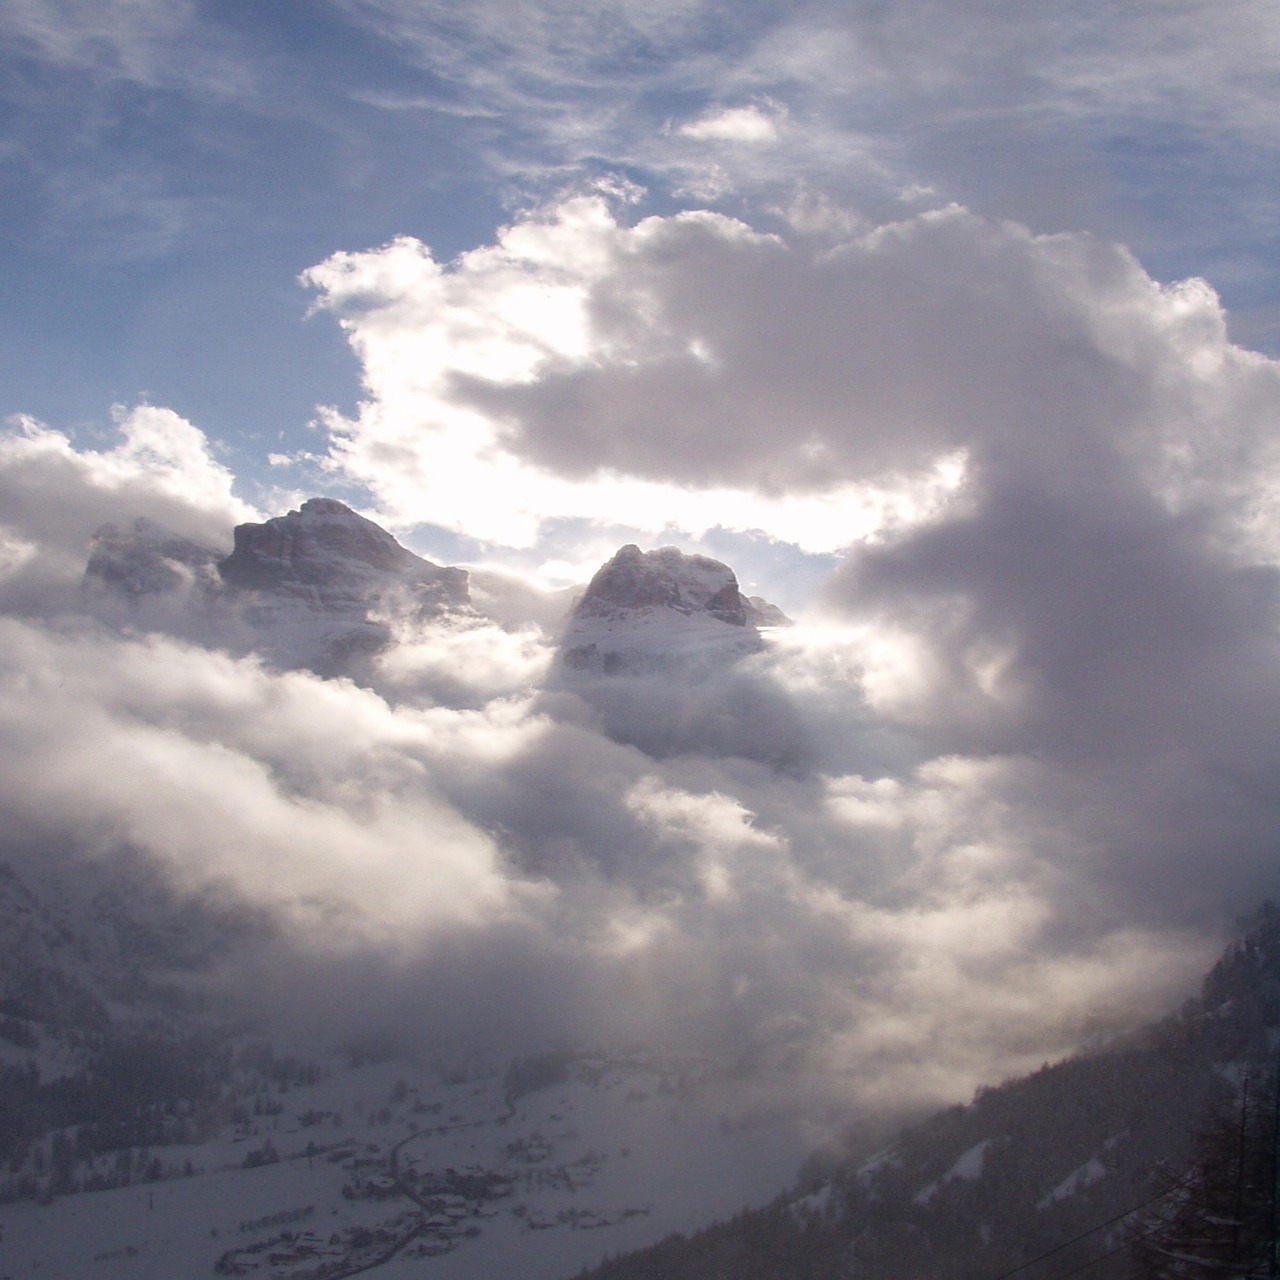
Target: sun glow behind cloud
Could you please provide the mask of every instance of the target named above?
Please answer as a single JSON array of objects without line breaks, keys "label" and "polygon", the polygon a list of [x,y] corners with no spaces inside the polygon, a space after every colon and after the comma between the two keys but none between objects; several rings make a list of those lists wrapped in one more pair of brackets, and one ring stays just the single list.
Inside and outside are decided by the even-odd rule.
[{"label": "sun glow behind cloud", "polygon": [[[497,5],[345,0],[322,67],[310,78],[306,41],[258,45],[284,10],[268,6],[234,30],[191,5],[25,3],[0,17],[21,57],[51,68],[44,132],[5,137],[5,157],[27,162],[40,244],[63,277],[118,223],[114,254],[198,250],[232,281],[205,337],[247,325],[267,286],[312,259],[313,329],[339,322],[360,367],[361,403],[324,409],[305,451],[250,393],[252,417],[289,492],[254,499],[273,513],[314,486],[343,494],[398,530],[566,585],[584,579],[621,541],[711,543],[768,597],[823,557],[841,560],[794,629],[698,692],[638,680],[611,724],[596,704],[552,683],[554,604],[528,589],[529,615],[425,624],[387,611],[395,643],[357,684],[272,668],[236,628],[183,598],[121,612],[79,589],[93,529],[146,516],[223,551],[236,521],[256,518],[222,449],[178,409],[141,403],[79,439],[27,417],[0,440],[0,601],[6,613],[0,720],[11,858],[146,856],[193,895],[217,885],[265,906],[282,928],[268,1001],[519,1045],[604,1033],[728,1048],[824,1095],[891,1103],[945,1096],[1073,1047],[1096,1014],[1107,1027],[1153,1009],[1195,973],[1234,916],[1274,891],[1280,668],[1276,650],[1280,368],[1238,344],[1216,289],[1261,270],[1274,219],[1274,29],[1255,4],[1142,4],[1106,23],[1076,6],[920,6]],[[107,353],[111,385],[151,385],[115,369],[129,342],[240,379],[177,323],[210,305],[213,281],[199,273]],[[330,979],[359,952],[383,1001],[324,1001]],[[452,221],[479,186],[506,226]],[[200,202],[222,165],[260,181]],[[277,257],[227,253],[249,223]]]},{"label": "sun glow behind cloud", "polygon": [[[919,460],[909,473],[844,478],[838,460],[823,479],[827,443],[800,420],[777,425],[779,433],[792,432],[815,480],[798,493],[761,475],[751,488],[715,485],[694,474],[665,483],[607,457],[593,457],[588,441],[576,466],[548,465],[524,448],[517,413],[488,396],[557,379],[613,374],[661,377],[672,368],[702,367],[713,385],[729,385],[743,373],[731,352],[723,358],[714,328],[698,330],[663,312],[666,300],[642,283],[648,257],[665,252],[660,243],[690,220],[727,249],[777,243],[736,221],[703,213],[620,226],[602,196],[578,196],[504,229],[495,243],[442,268],[421,243],[404,238],[365,254],[341,253],[305,273],[303,281],[321,292],[316,306],[336,312],[362,362],[369,398],[354,419],[326,410],[322,420],[332,439],[327,465],[370,487],[385,518],[399,527],[426,520],[509,548],[531,546],[545,523],[566,515],[642,530],[674,530],[696,538],[712,527],[765,531],[808,552],[826,552],[930,516],[962,480],[962,450]],[[642,431],[697,440],[707,429],[685,409],[658,401]],[[604,392],[592,411],[597,434],[614,430]],[[740,446],[731,431],[722,438],[727,462]],[[623,330],[615,324],[618,308],[627,310]]]}]

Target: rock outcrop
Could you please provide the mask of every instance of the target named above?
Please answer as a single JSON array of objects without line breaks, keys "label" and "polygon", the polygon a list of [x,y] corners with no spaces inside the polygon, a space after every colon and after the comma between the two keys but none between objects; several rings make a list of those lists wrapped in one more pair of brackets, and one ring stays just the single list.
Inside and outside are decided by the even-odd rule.
[{"label": "rock outcrop", "polygon": [[750,623],[748,608],[731,568],[718,561],[702,555],[688,555],[671,546],[645,553],[631,544],[622,547],[594,576],[575,609],[575,621],[633,618],[645,611],[668,610],[687,616],[703,614],[732,626],[745,627]]},{"label": "rock outcrop", "polygon": [[366,611],[375,598],[394,592],[410,599],[420,609],[460,608],[469,602],[466,571],[435,565],[401,546],[389,533],[335,499],[311,498],[298,509],[260,524],[244,523],[234,530],[234,550],[217,564],[222,581],[232,589],[258,592],[278,600],[291,599],[338,611]]}]

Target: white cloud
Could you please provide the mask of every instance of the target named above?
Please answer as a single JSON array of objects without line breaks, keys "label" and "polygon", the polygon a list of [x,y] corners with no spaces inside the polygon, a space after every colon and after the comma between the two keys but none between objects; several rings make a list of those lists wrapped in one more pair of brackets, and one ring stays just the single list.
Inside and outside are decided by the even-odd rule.
[{"label": "white cloud", "polygon": [[[1024,1044],[1010,1045],[997,1032],[1011,998],[1006,987],[1056,908],[1027,851],[1022,810],[1000,795],[1004,768],[954,760],[895,783],[848,776],[788,780],[734,760],[685,757],[663,764],[605,738],[564,699],[533,699],[547,655],[534,635],[471,624],[407,632],[376,675],[396,699],[302,672],[283,673],[159,635],[116,634],[64,616],[55,628],[32,620],[3,622],[0,722],[6,858],[53,863],[139,854],[185,894],[213,889],[268,913],[281,931],[269,962],[253,951],[242,959],[271,978],[251,984],[258,999],[285,1001],[295,1017],[337,1033],[381,1023],[526,1047],[545,1036],[587,1040],[602,1035],[751,1055],[804,1096],[913,1100],[951,1094],[1078,1034],[1085,994],[1022,1020]],[[1056,955],[1055,982],[1111,938],[1117,922],[1102,921]],[[944,1001],[915,960],[925,925],[939,982],[970,977],[966,1003]],[[1110,991],[1125,1010],[1162,992],[1138,966],[1132,985]],[[981,917],[987,941],[977,972],[964,922]],[[898,1074],[926,1040],[933,1046],[930,1072]],[[346,991],[354,973],[383,994],[373,1007]],[[431,695],[461,687],[472,704],[454,710]],[[846,706],[857,702],[856,670],[844,674]],[[995,925],[1007,900],[1011,923],[999,945]],[[803,646],[793,644],[775,663],[792,668]]]},{"label": "white cloud", "polygon": [[233,474],[215,458],[203,432],[169,409],[142,405],[112,410],[117,441],[105,449],[77,448],[69,436],[27,417],[12,418],[0,436],[0,528],[11,545],[35,547],[40,552],[10,559],[10,571],[0,583],[0,600],[7,609],[46,612],[81,580],[92,535],[105,523],[125,525],[144,515],[202,544],[229,549],[233,525],[258,513],[233,494]]},{"label": "white cloud", "polygon": [[547,522],[569,514],[635,530],[759,529],[811,551],[828,551],[939,512],[967,466],[998,451],[1016,465],[1059,465],[1065,482],[1090,467],[1091,451],[1120,452],[1175,505],[1210,483],[1201,443],[1226,430],[1250,451],[1251,465],[1215,482],[1257,511],[1273,467],[1258,412],[1276,399],[1276,367],[1231,346],[1217,299],[1202,282],[1160,287],[1124,249],[1082,235],[1034,236],[1014,224],[993,223],[952,207],[853,234],[835,249],[763,234],[722,215],[691,213],[621,225],[600,196],[572,197],[502,230],[495,243],[441,266],[419,242],[403,239],[369,253],[336,255],[304,277],[341,320],[362,363],[369,397],[354,418],[329,413],[330,466],[371,487],[385,516],[398,523],[425,518],[494,543],[530,546]]},{"label": "white cloud", "polygon": [[[109,630],[61,611],[57,621],[0,620],[0,796],[7,818],[1,850],[20,867],[140,855],[183,894],[214,890],[266,912],[279,928],[270,953],[245,952],[253,997],[315,1029],[474,1038],[510,1049],[612,1038],[744,1056],[792,1098],[890,1107],[945,1098],[1069,1048],[1083,1033],[1154,1010],[1191,978],[1212,944],[1212,923],[1188,933],[1171,912],[1136,925],[1113,886],[1136,874],[1153,906],[1164,868],[1118,869],[1090,821],[1106,811],[1116,831],[1149,830],[1151,789],[1130,803],[1081,804],[1090,780],[1025,755],[939,754],[920,742],[891,769],[847,767],[881,727],[865,705],[858,644],[798,632],[752,664],[755,721],[739,720],[756,744],[796,717],[814,748],[806,770],[786,775],[724,751],[656,759],[610,739],[571,694],[541,694],[547,651],[536,632],[501,632],[476,622],[406,630],[374,676],[383,692],[269,667],[139,629]],[[723,687],[714,681],[676,690],[687,718],[709,710]],[[1217,863],[1212,879],[1244,881],[1257,870]],[[647,705],[673,681],[661,676],[647,687]],[[38,560],[47,551],[32,540],[23,554]]]},{"label": "white cloud", "polygon": [[777,123],[773,116],[754,106],[722,109],[680,126],[677,133],[697,140],[745,143],[764,143],[777,141],[778,135]]},{"label": "white cloud", "polygon": [[[349,415],[330,410],[324,467],[401,528],[433,522],[570,583],[625,539],[672,541],[725,532],[848,558],[811,619],[721,681],[614,683],[612,700],[548,688],[547,635],[514,622],[392,623],[396,641],[365,674],[376,690],[208,651],[210,618],[133,612],[118,632],[85,620],[77,586],[94,527],[145,515],[220,548],[249,510],[204,434],[170,410],[144,405],[118,413],[114,439],[84,442],[27,419],[0,437],[0,783],[4,856],[35,861],[141,854],[192,894],[215,884],[271,912],[285,935],[265,974],[320,1018],[582,1042],[604,1032],[729,1049],[843,1098],[882,1104],[949,1096],[1071,1048],[1091,1025],[1116,1026],[1182,993],[1230,918],[1273,890],[1280,707],[1276,645],[1280,382],[1276,363],[1232,346],[1219,298],[1203,280],[1161,284],[1122,246],[1087,234],[1036,235],[1029,226],[1107,222],[1118,147],[1145,154],[1153,134],[1204,143],[1201,157],[1273,156],[1275,23],[1252,3],[1140,3],[1102,21],[1075,5],[1032,3],[1010,24],[1003,6],[880,5],[510,4],[352,0],[343,10],[449,84],[438,103],[404,81],[357,95],[364,107],[466,122],[474,171],[539,185],[607,166],[736,208],[624,219],[615,206],[643,206],[624,180],[549,202],[448,263],[411,237],[329,258],[305,275],[361,360],[365,401]],[[185,4],[18,2],[0,20],[25,52],[72,73],[262,107],[268,79]],[[168,235],[175,224],[165,185],[104,183],[112,210],[146,206]],[[901,217],[960,190],[984,208],[1029,210],[1022,224],[947,206]],[[1267,223],[1270,186],[1237,215]]]},{"label": "white cloud", "polygon": [[[721,421],[704,421],[710,395],[726,401],[717,418],[749,404],[761,386],[734,386],[749,377],[754,352],[723,349],[713,293],[706,317],[679,317],[650,264],[688,259],[690,270],[705,272],[704,251],[740,258],[749,275],[719,281],[723,289],[759,288],[750,260],[787,259],[786,247],[728,219],[701,213],[620,228],[599,197],[577,197],[502,232],[496,245],[466,254],[445,270],[418,243],[404,238],[368,254],[338,254],[305,275],[323,293],[320,304],[338,313],[362,362],[371,397],[354,420],[328,413],[332,465],[371,487],[389,520],[423,518],[500,544],[528,545],[542,523],[568,513],[637,529],[764,528],[807,549],[826,550],[935,507],[957,475],[939,458],[913,458],[913,475],[860,476],[856,486],[828,466],[825,442],[815,433],[794,448],[795,418],[760,421],[767,404],[740,421],[757,439],[720,433]],[[580,407],[562,425],[572,442],[544,460],[507,404],[487,405],[482,392],[551,385],[595,372],[622,382],[601,392],[600,412],[586,420]],[[707,484],[706,467],[682,462],[715,451],[724,476],[745,472],[757,490]],[[657,471],[609,448],[609,433],[668,459]],[[818,493],[789,493],[786,471],[799,468],[821,482]],[[652,406],[629,403],[654,383]],[[752,449],[771,433],[767,464]],[[761,315],[762,340],[768,343],[775,320]],[[608,420],[606,400],[626,415],[616,425]],[[759,473],[789,458],[775,477]],[[699,402],[676,403],[687,392]]]},{"label": "white cloud", "polygon": [[74,474],[86,486],[113,493],[133,487],[211,514],[247,513],[251,510],[232,496],[233,474],[213,457],[207,439],[200,430],[169,409],[142,404],[130,409],[114,407],[111,415],[122,439],[109,450],[77,450],[65,435],[21,414],[9,421],[10,430],[0,441],[0,462],[8,471],[30,468]]},{"label": "white cloud", "polygon": [[494,843],[442,801],[422,772],[440,737],[429,723],[406,713],[394,718],[375,695],[303,675],[269,675],[251,661],[239,661],[154,637],[135,643],[93,633],[59,637],[22,623],[4,623],[4,807],[14,826],[44,843],[61,840],[84,852],[108,858],[124,847],[142,853],[186,891],[229,885],[250,904],[277,912],[301,945],[320,947],[374,938],[395,949],[397,934],[422,936],[501,915],[520,888],[505,878]]}]

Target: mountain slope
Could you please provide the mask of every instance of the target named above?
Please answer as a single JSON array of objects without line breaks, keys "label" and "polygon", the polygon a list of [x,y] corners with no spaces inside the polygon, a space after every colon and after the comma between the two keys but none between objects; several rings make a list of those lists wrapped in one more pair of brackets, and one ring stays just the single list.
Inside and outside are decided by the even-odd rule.
[{"label": "mountain slope", "polygon": [[803,734],[786,695],[757,660],[768,646],[759,629],[763,619],[773,626],[781,615],[772,605],[743,598],[732,570],[719,561],[667,547],[648,552],[627,544],[598,571],[577,604],[560,644],[551,687],[572,692],[591,706],[608,736],[659,758],[692,753],[742,757],[787,770],[800,769],[807,754]]},{"label": "mountain slope", "polygon": [[1161,1170],[1180,1169],[1192,1155],[1193,1136],[1215,1107],[1232,1108],[1240,1082],[1249,1077],[1256,1092],[1275,1090],[1274,1049],[1280,1034],[1280,921],[1272,915],[1229,951],[1206,978],[1202,996],[1174,1016],[1101,1051],[1077,1057],[978,1094],[972,1104],[937,1114],[880,1151],[813,1170],[799,1188],[770,1206],[684,1239],[674,1238],[640,1254],[615,1260],[589,1273],[591,1280],[803,1280],[843,1277],[993,1280],[1017,1268],[1029,1280],[1067,1275],[1088,1265],[1091,1277],[1119,1277],[1129,1274],[1126,1237],[1143,1218],[1125,1212],[1161,1195]]}]

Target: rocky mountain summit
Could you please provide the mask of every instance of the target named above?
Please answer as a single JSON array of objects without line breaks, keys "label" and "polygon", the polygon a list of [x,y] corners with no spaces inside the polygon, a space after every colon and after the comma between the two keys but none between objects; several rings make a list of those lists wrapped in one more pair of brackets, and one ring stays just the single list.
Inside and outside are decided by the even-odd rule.
[{"label": "rocky mountain summit", "polygon": [[[521,613],[551,630],[560,629],[553,615],[566,605],[533,591],[482,573],[474,602],[468,570],[434,564],[401,545],[390,533],[334,498],[310,498],[288,514],[237,526],[229,555],[198,544],[144,517],[125,528],[105,524],[95,536],[84,577],[85,587],[115,608],[148,610],[152,620],[187,610],[185,628],[230,649],[256,652],[276,665],[359,677],[360,665],[392,645],[396,624],[418,624],[448,615],[475,621],[484,613],[506,626],[519,626]],[[777,607],[742,594],[732,569],[717,560],[667,547],[646,552],[629,543],[599,569],[571,611],[560,647],[561,667],[582,674],[639,673],[661,669],[700,679],[762,649],[759,629],[789,622]]]},{"label": "rocky mountain summit", "polygon": [[574,621],[633,619],[647,611],[663,609],[688,616],[703,614],[735,627],[778,625],[788,621],[779,609],[756,597],[743,597],[733,571],[721,562],[702,555],[684,553],[671,545],[645,553],[632,543],[624,546],[595,574],[575,610]]},{"label": "rocky mountain summit", "polygon": [[[717,560],[668,546],[649,551],[623,545],[596,573],[575,604],[482,570],[473,582],[467,570],[434,564],[401,545],[389,532],[335,499],[312,498],[286,514],[237,526],[230,554],[219,554],[146,519],[98,530],[86,570],[84,583],[97,611],[128,623],[168,630],[237,653],[252,653],[279,669],[303,669],[383,689],[396,647],[442,625],[454,636],[489,623],[514,631],[539,626],[547,636],[561,633],[547,691],[570,691],[594,707],[607,734],[658,756],[694,749],[788,763],[799,758],[798,733],[781,691],[748,661],[767,648],[760,630],[788,622],[774,605],[744,596],[732,568]],[[465,696],[465,691],[450,693],[438,678],[430,696]]]},{"label": "rocky mountain summit", "polygon": [[313,497],[288,514],[235,527],[233,549],[228,556],[190,541],[153,521],[138,518],[125,530],[109,524],[97,532],[85,572],[86,589],[139,606],[188,605],[203,636],[234,649],[257,652],[279,667],[312,669],[323,675],[356,674],[360,663],[384,650],[392,641],[394,618],[421,621],[447,612],[470,613],[467,571],[434,564],[403,547],[391,534],[337,500]]},{"label": "rocky mountain summit", "polygon": [[717,560],[667,547],[648,552],[627,544],[597,572],[575,608],[560,645],[551,685],[571,692],[591,706],[607,735],[659,758],[690,752],[750,758],[790,771],[801,770],[806,751],[803,734],[786,697],[767,672],[751,661],[767,647],[759,627],[776,625],[782,611],[744,598],[732,569]]},{"label": "rocky mountain summit", "polygon": [[575,608],[561,646],[561,665],[570,673],[614,676],[663,670],[700,681],[764,647],[757,626],[783,615],[771,605],[754,603],[742,595],[734,572],[720,561],[667,546],[646,553],[630,544],[623,547],[596,573]]},{"label": "rocky mountain summit", "polygon": [[575,610],[575,620],[626,618],[643,610],[666,609],[688,616],[700,612],[733,626],[743,627],[748,624],[748,611],[732,570],[720,562],[701,555],[686,555],[674,547],[665,547],[646,553],[631,543],[621,548],[594,576]]},{"label": "rocky mountain summit", "polygon": [[234,529],[234,550],[218,564],[220,579],[260,638],[254,646],[280,665],[304,666],[321,674],[359,676],[361,663],[379,654],[393,642],[396,622],[418,623],[443,613],[469,611],[468,575],[465,570],[437,565],[406,549],[378,525],[334,499],[311,498],[297,510],[259,524],[245,523]]},{"label": "rocky mountain summit", "polygon": [[311,603],[332,611],[367,610],[371,600],[394,592],[409,600],[419,609],[461,608],[469,603],[467,571],[435,565],[403,547],[392,535],[337,500],[312,497],[298,509],[260,524],[246,523],[234,529],[234,551],[217,563],[221,579],[229,588]]}]

